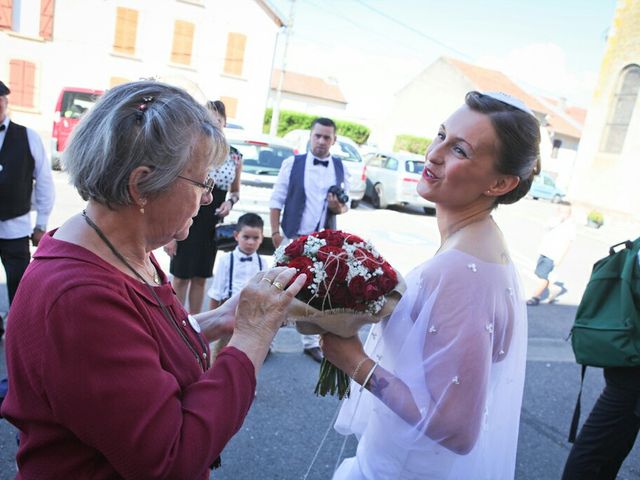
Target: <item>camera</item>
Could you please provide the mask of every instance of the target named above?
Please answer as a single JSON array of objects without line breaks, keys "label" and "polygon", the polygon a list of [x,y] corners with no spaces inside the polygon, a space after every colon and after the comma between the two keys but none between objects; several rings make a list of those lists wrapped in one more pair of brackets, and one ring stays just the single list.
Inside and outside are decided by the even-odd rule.
[{"label": "camera", "polygon": [[349,197],[341,187],[337,185],[333,185],[328,189],[328,193],[331,193],[335,195],[337,199],[341,204],[345,204],[349,201]]}]

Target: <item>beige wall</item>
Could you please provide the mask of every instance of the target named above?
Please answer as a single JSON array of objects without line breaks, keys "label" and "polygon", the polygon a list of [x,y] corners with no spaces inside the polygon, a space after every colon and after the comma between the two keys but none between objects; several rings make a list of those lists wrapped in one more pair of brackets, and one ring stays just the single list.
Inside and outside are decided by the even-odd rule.
[{"label": "beige wall", "polygon": [[[54,106],[61,88],[67,86],[105,89],[109,87],[111,77],[120,77],[132,80],[151,76],[172,79],[185,84],[192,82],[198,85],[208,100],[222,96],[238,98],[238,114],[234,120],[248,128],[260,130],[267,98],[274,48],[278,27],[254,0],[56,0],[53,41],[49,41],[0,30],[0,79],[8,80],[10,58],[18,58],[36,63],[36,105],[34,109],[12,108],[11,115],[14,120],[38,130],[43,136],[47,145],[52,126]],[[132,58],[113,53],[113,45],[117,6],[138,10],[138,22],[136,52]],[[192,64],[186,67],[170,64],[170,57],[174,22],[178,19],[195,23]],[[236,77],[223,74],[228,32],[244,33],[247,37],[243,75]]]},{"label": "beige wall", "polygon": [[390,150],[393,146],[396,136],[400,134],[409,134],[433,139],[437,133],[439,126],[460,106],[464,103],[464,95],[474,88],[458,71],[449,65],[445,60],[439,59],[428,67],[401,90],[397,93],[391,114],[382,127],[372,132],[372,138],[381,148]]},{"label": "beige wall", "polygon": [[622,213],[636,219],[640,218],[640,189],[637,184],[640,174],[640,94],[637,98],[633,115],[621,154],[612,154],[600,152],[600,148],[603,132],[622,70],[629,64],[640,64],[640,0],[619,0],[603,58],[598,82],[587,117],[579,149],[576,169],[569,193],[570,198],[593,207]]}]

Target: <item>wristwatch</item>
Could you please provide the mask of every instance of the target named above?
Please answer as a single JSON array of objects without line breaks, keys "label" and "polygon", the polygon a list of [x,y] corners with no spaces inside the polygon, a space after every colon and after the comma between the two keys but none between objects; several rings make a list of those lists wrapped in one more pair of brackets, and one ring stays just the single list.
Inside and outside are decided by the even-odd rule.
[{"label": "wristwatch", "polygon": [[37,225],[34,227],[34,231],[39,231],[46,232],[47,230],[47,226],[45,225]]}]

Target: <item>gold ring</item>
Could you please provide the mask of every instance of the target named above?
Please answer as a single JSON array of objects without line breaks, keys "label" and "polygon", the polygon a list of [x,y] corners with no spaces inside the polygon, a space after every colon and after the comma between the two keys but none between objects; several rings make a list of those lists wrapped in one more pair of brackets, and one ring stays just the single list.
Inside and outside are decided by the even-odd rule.
[{"label": "gold ring", "polygon": [[284,288],[283,284],[277,281],[274,281],[272,284],[274,287],[282,291]]},{"label": "gold ring", "polygon": [[272,283],[273,282],[269,279],[265,277],[264,276],[261,280],[265,281],[271,285]]}]

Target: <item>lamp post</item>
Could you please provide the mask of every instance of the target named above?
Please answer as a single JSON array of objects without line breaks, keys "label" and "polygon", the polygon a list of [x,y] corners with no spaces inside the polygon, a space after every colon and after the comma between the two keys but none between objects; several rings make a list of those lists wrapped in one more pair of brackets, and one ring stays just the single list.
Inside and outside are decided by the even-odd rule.
[{"label": "lamp post", "polygon": [[293,32],[293,25],[295,10],[295,0],[291,0],[291,6],[287,25],[284,30],[286,36],[283,53],[282,64],[274,101],[273,105],[272,116],[270,127],[270,135],[275,136],[277,134],[280,112],[280,105],[285,73],[286,73],[287,53],[290,38]]}]

